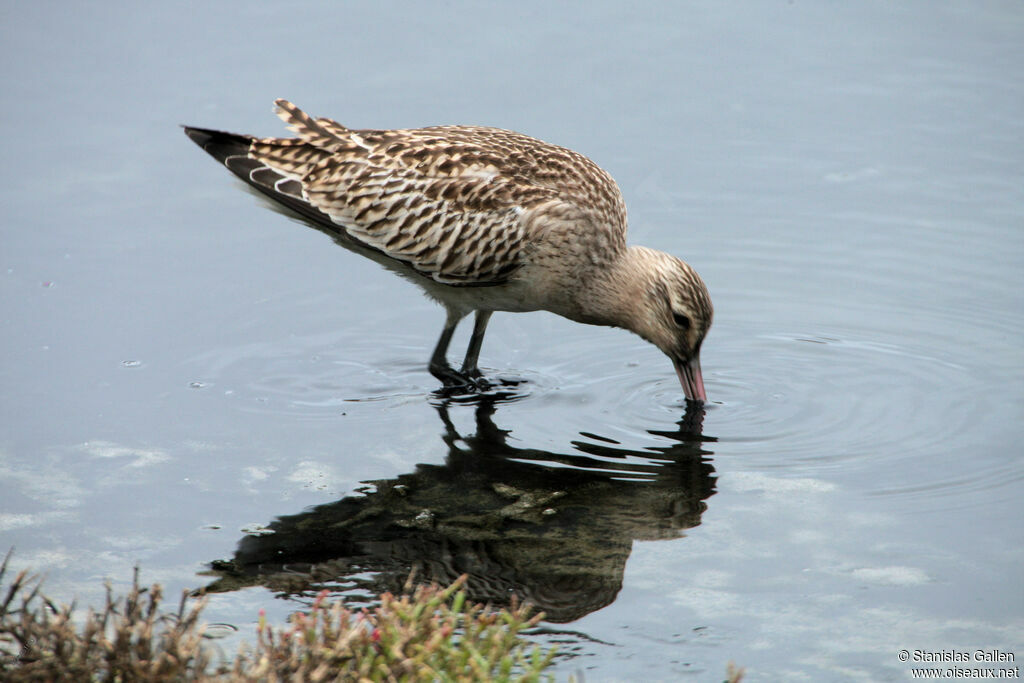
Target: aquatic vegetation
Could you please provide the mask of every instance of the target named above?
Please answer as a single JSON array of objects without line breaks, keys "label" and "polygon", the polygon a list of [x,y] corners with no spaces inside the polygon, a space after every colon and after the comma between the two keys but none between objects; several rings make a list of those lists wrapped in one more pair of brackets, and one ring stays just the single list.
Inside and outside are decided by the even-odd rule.
[{"label": "aquatic vegetation", "polygon": [[[103,609],[89,609],[83,619],[78,617],[75,604],[59,605],[42,593],[40,578],[23,571],[16,575],[4,593],[0,609],[0,678],[12,681],[92,680],[115,681],[150,680],[205,680],[207,672],[226,673],[226,667],[213,667],[215,650],[205,644],[199,618],[204,602],[197,601],[189,608],[183,595],[176,612],[165,611],[161,606],[163,595],[159,584],[146,588],[139,586],[137,570],[131,588],[125,596],[115,597],[108,583]],[[0,585],[4,584],[9,556],[0,567]]]},{"label": "aquatic vegetation", "polygon": [[[554,660],[555,650],[531,646],[521,633],[539,622],[541,614],[531,616],[527,604],[498,610],[467,602],[461,578],[448,587],[420,586],[410,595],[381,594],[378,606],[354,611],[320,594],[307,613],[296,613],[287,627],[273,628],[261,614],[255,647],[244,647],[232,661],[225,660],[205,638],[200,617],[206,601],[182,596],[176,611],[164,611],[161,586],[140,587],[137,570],[130,591],[117,598],[108,584],[105,605],[78,618],[75,605],[58,605],[41,592],[41,579],[22,570],[10,582],[0,603],[0,678],[11,681],[82,680],[221,681],[342,680],[537,681]],[[0,586],[5,582],[7,559],[0,567]]]},{"label": "aquatic vegetation", "polygon": [[[108,583],[103,609],[89,609],[84,617],[76,613],[76,605],[59,605],[42,593],[40,577],[21,570],[5,587],[9,554],[0,567],[0,679],[13,682],[68,680],[124,681],[276,682],[281,681],[530,681],[553,680],[545,671],[552,665],[557,651],[533,645],[522,635],[544,617],[523,604],[497,609],[467,601],[464,575],[448,586],[421,585],[403,595],[381,594],[377,606],[356,610],[327,599],[327,590],[320,593],[306,612],[296,612],[286,627],[273,628],[261,613],[254,645],[244,644],[234,659],[227,658],[206,638],[201,616],[207,601],[184,592],[175,611],[166,611],[160,585],[140,586],[137,568],[129,591],[117,597]],[[729,663],[725,683],[740,683],[744,671]]]},{"label": "aquatic vegetation", "polygon": [[353,612],[338,602],[326,603],[326,590],[319,595],[308,614],[297,613],[288,629],[276,631],[261,618],[258,636],[258,657],[246,670],[237,672],[252,680],[328,680],[338,676],[355,680],[501,681],[536,681],[552,662],[556,650],[529,646],[519,633],[537,624],[542,615],[529,616],[529,606],[520,605],[498,611],[465,601],[464,576],[446,588],[419,585],[411,596],[381,595],[378,607]]}]

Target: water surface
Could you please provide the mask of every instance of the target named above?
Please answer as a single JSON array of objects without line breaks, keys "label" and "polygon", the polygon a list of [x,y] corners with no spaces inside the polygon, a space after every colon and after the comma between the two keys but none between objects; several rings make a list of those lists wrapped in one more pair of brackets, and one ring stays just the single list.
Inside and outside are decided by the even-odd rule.
[{"label": "water surface", "polygon": [[[16,547],[15,564],[44,570],[55,598],[96,601],[105,577],[125,585],[135,564],[171,593],[215,584],[208,617],[251,634],[260,607],[279,620],[303,605],[313,580],[358,601],[402,578],[410,566],[439,576],[470,570],[479,596],[521,595],[545,606],[551,617],[540,639],[562,644],[558,678],[582,671],[587,679],[716,680],[730,659],[748,668],[748,680],[905,680],[899,649],[1024,651],[1021,514],[1024,395],[1024,130],[1023,11],[1015,3],[827,6],[767,3],[638,9],[612,3],[517,6],[517,12],[456,3],[421,14],[401,4],[250,6],[25,5],[5,11],[1,29],[8,162],[2,170],[2,353],[0,412],[0,540]],[[693,263],[710,286],[717,314],[702,355],[710,404],[688,413],[668,359],[623,331],[579,326],[547,314],[495,315],[481,357],[487,373],[516,383],[486,400],[442,400],[425,365],[444,316],[409,284],[259,204],[179,132],[182,123],[262,134],[282,133],[269,108],[277,96],[359,128],[474,123],[513,128],[587,153],[616,177],[630,206],[631,241],[674,253]]]}]

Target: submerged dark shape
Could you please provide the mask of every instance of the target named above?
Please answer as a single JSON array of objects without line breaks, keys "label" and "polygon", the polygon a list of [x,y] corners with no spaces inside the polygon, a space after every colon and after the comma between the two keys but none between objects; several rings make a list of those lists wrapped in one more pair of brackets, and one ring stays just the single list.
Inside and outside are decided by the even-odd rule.
[{"label": "submerged dark shape", "polygon": [[443,439],[449,450],[444,465],[419,465],[414,472],[392,479],[371,482],[373,491],[279,518],[267,527],[275,533],[243,537],[232,560],[213,563],[211,573],[220,577],[204,590],[218,593],[260,583],[284,596],[308,596],[326,587],[346,599],[367,600],[383,591],[399,592],[413,570],[418,581],[447,584],[463,573],[470,575],[466,588],[471,599],[505,606],[514,595],[544,611],[549,622],[570,622],[613,602],[622,585],[623,572],[634,540],[662,540],[682,537],[685,530],[699,524],[708,497],[714,494],[715,473],[703,444],[712,440],[699,434],[703,410],[693,405],[674,430],[649,432],[665,439],[666,444],[637,451],[619,447],[611,440],[589,434],[572,444],[576,452],[565,454],[512,446],[493,420],[494,396],[475,398],[476,433],[462,437],[448,415],[453,404],[442,402],[436,406],[444,426]]}]

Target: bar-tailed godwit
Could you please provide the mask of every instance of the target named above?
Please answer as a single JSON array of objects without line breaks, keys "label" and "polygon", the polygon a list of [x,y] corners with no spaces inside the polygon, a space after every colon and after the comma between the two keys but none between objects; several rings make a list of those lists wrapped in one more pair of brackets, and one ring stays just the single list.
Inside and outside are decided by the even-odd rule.
[{"label": "bar-tailed godwit", "polygon": [[[626,205],[614,180],[591,160],[576,152],[511,131],[477,126],[447,126],[394,130],[354,130],[327,118],[312,118],[287,100],[276,100],[276,112],[298,137],[260,138],[185,126],[190,138],[249,185],[293,211],[344,246],[361,253],[417,283],[446,309],[447,318],[428,367],[446,386],[472,388],[486,384],[477,366],[485,329],[493,311],[550,311],[577,322],[625,328],[654,344],[671,358],[687,400],[703,402],[706,397],[698,352],[712,322],[712,306],[706,286],[692,267],[674,256],[640,246],[626,246]],[[447,362],[447,349],[458,322],[474,311],[474,327],[462,367],[457,371]]]}]

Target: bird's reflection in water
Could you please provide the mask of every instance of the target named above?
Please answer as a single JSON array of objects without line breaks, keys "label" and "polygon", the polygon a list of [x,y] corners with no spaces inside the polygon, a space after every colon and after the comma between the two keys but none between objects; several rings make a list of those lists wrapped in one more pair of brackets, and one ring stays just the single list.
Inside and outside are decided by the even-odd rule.
[{"label": "bird's reflection in water", "polygon": [[326,588],[346,600],[367,602],[385,590],[399,593],[412,571],[419,580],[447,584],[463,573],[469,575],[467,591],[471,600],[505,606],[513,595],[544,611],[549,622],[567,623],[612,603],[621,588],[624,571],[634,540],[672,540],[698,524],[716,482],[705,445],[714,439],[700,435],[704,409],[691,406],[673,430],[648,432],[665,439],[663,444],[636,451],[618,447],[616,441],[585,432],[566,454],[509,445],[509,431],[499,429],[492,419],[501,394],[475,397],[476,432],[461,436],[449,416],[450,400],[437,404],[449,453],[443,465],[419,465],[414,472],[371,483],[368,491],[294,515],[280,517],[267,527],[275,533],[243,538],[232,560],[211,564],[216,580],[205,590],[219,593],[261,583],[284,597],[301,598]]}]

